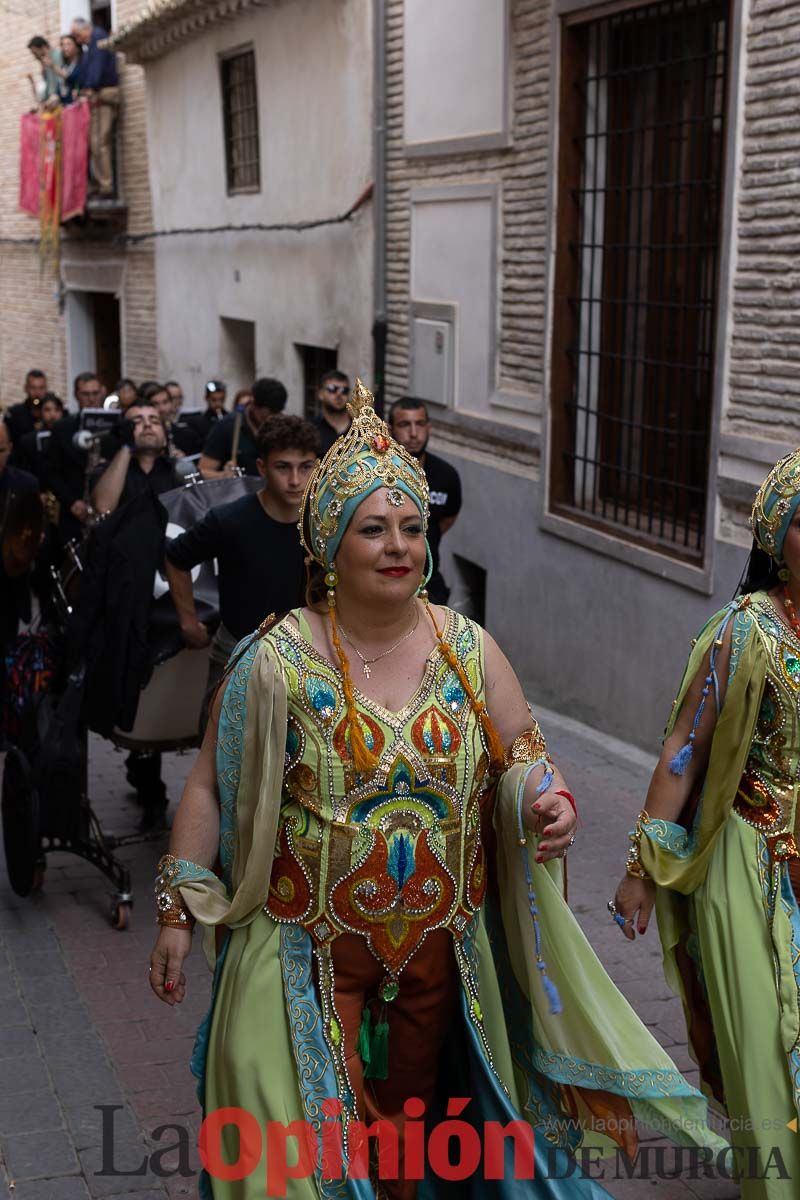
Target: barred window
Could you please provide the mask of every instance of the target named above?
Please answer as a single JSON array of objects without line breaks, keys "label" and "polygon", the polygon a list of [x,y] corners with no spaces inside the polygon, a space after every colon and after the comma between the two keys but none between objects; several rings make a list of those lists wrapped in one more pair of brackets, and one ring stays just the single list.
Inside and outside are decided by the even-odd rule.
[{"label": "barred window", "polygon": [[258,108],[254,51],[246,49],[221,59],[221,74],[227,182],[228,193],[260,190],[260,170]]},{"label": "barred window", "polygon": [[700,561],[703,556],[712,398],[726,96],[728,8],[726,0],[671,0],[585,20],[575,13],[563,25],[551,407],[550,504],[552,511],[688,561]]}]

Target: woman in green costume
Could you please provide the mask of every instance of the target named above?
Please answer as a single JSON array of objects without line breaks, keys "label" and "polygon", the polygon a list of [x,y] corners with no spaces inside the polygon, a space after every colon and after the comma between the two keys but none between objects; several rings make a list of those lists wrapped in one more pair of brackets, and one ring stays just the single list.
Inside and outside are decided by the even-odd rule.
[{"label": "woman in green costume", "polygon": [[738,599],[711,618],[694,643],[643,810],[632,832],[626,873],[609,908],[628,939],[645,932],[655,903],[668,981],[682,997],[692,1052],[700,1068],[703,1089],[728,1116],[744,1200],[783,1200],[800,1194],[800,929],[797,832],[800,773],[800,625],[795,606],[800,603],[800,449],[780,460],[759,490],[752,513],[753,550]]},{"label": "woman in green costume", "polygon": [[[574,838],[574,802],[551,760],[512,669],[492,639],[470,620],[426,603],[428,488],[420,464],[394,442],[360,384],[351,403],[352,428],[333,445],[309,481],[300,529],[309,557],[309,607],[270,621],[237,649],[173,826],[170,852],[159,865],[157,898],[161,931],[151,959],[151,986],[169,1004],[185,996],[183,968],[195,919],[207,930],[206,947],[216,967],[212,1008],[199,1033],[194,1062],[206,1119],[206,1149],[218,1142],[227,1170],[211,1157],[201,1193],[217,1200],[249,1200],[281,1190],[280,1154],[262,1131],[289,1128],[293,1154],[287,1193],[295,1200],[494,1196],[545,1200],[597,1200],[606,1194],[570,1158],[582,1143],[635,1153],[639,1117],[686,1145],[718,1146],[705,1124],[706,1101],[686,1083],[603,972],[563,899],[561,857]],[[389,1132],[388,1160],[364,1162],[359,1122],[382,1119]],[[461,1121],[461,1176],[448,1183],[446,1123],[447,1114]],[[334,1121],[347,1173],[317,1154]],[[238,1134],[214,1115],[233,1108],[250,1114]],[[517,1122],[505,1145],[490,1147],[486,1123],[496,1129]],[[417,1153],[416,1132],[429,1132],[427,1169]]]}]

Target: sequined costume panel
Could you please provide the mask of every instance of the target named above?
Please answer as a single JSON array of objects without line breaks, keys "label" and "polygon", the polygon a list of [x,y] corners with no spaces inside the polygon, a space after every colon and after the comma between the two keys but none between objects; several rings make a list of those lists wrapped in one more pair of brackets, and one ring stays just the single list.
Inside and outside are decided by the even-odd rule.
[{"label": "sequined costume panel", "polygon": [[773,862],[799,858],[796,843],[798,814],[796,801],[800,776],[800,642],[792,630],[779,618],[769,597],[763,593],[755,597],[751,608],[757,635],[761,640],[767,659],[767,673],[753,741],[734,805],[739,816],[765,836],[767,849]]},{"label": "sequined costume panel", "polygon": [[[366,743],[379,762],[375,770],[364,776],[354,769],[340,673],[318,652],[288,617],[268,635],[288,683],[289,711],[285,774],[276,860],[273,866],[267,912],[278,921],[302,924],[319,948],[346,932],[362,935],[390,977],[397,978],[432,929],[448,928],[458,940],[480,905],[485,889],[485,861],[480,839],[480,804],[487,785],[488,762],[479,727],[460,680],[437,649],[431,653],[418,689],[402,710],[393,713],[362,694],[356,697]],[[469,620],[449,611],[444,635],[455,649],[478,695],[483,693],[481,645],[477,628]]]}]

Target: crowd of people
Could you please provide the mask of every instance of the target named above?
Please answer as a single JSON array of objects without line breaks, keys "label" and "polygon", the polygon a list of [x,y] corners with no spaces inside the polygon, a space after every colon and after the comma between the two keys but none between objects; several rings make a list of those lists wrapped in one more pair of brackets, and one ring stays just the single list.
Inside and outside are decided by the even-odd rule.
[{"label": "crowd of people", "polygon": [[35,105],[45,111],[69,105],[84,97],[91,106],[90,141],[90,177],[89,191],[100,199],[108,199],[114,195],[113,130],[119,107],[119,78],[115,54],[104,45],[109,35],[106,30],[79,16],[72,23],[70,32],[62,35],[59,46],[51,46],[47,38],[37,34],[28,43],[28,49],[39,65],[39,78],[28,75]]},{"label": "crowd of people", "polygon": [[[324,375],[317,390],[320,412],[310,421],[285,413],[287,390],[277,378],[260,378],[235,394],[230,411],[226,383],[216,378],[205,383],[202,408],[185,412],[181,383],[120,379],[111,396],[95,372],[81,372],[73,382],[75,409],[68,412],[40,369],[31,369],[24,379],[24,399],[8,408],[3,425],[6,454],[0,460],[7,488],[39,492],[45,517],[41,546],[26,577],[15,581],[6,603],[0,655],[5,657],[20,624],[31,619],[30,583],[44,615],[48,616],[52,578],[67,554],[74,560],[103,521],[143,496],[159,496],[192,478],[201,481],[261,476],[260,488],[228,503],[216,504],[198,524],[165,545],[163,563],[183,639],[188,648],[210,647],[209,687],[219,679],[233,647],[270,612],[283,612],[301,602],[304,590],[304,559],[295,527],[306,481],[324,448],[351,427],[343,397],[349,395],[349,378],[339,371]],[[460,480],[455,469],[427,449],[430,423],[425,402],[404,396],[392,405],[390,420],[397,437],[418,460],[430,480],[433,569],[429,588],[437,602],[444,602],[449,592],[438,566],[440,538],[456,518],[461,502]],[[131,753],[127,763],[127,775],[142,805],[145,826],[164,822],[168,799],[161,777],[160,756]],[[200,562],[215,562],[218,580],[220,623],[214,630],[196,616],[190,573]],[[113,427],[97,435],[83,416],[115,416]],[[251,548],[257,544],[263,552],[254,557]]]}]

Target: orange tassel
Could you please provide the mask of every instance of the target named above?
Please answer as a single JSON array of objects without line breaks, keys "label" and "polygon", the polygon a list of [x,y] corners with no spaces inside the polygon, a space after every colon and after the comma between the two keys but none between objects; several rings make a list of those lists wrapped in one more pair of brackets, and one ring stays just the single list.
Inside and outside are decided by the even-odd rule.
[{"label": "orange tassel", "polygon": [[335,609],[332,605],[328,610],[331,627],[331,638],[339,658],[348,717],[351,750],[355,769],[362,773],[371,772],[377,765],[377,760],[367,746],[357,709],[349,667],[349,661],[342,646],[338,633],[335,613]]},{"label": "orange tassel", "polygon": [[499,771],[503,769],[505,762],[505,747],[490,717],[485,704],[477,698],[464,668],[450,644],[445,641],[442,632],[438,626],[430,605],[426,605],[439,645],[440,651],[447,662],[456,673],[470,701],[471,707],[483,730],[492,770]]}]

